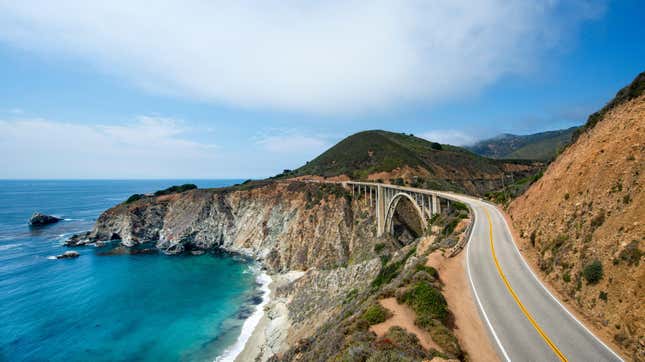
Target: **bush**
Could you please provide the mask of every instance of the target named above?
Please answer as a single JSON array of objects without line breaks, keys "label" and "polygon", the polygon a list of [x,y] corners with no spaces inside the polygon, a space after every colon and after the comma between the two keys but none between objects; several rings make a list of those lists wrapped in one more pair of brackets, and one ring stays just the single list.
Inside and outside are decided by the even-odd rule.
[{"label": "bush", "polygon": [[571,277],[569,271],[568,271],[563,274],[563,281],[567,283],[569,283],[571,281]]},{"label": "bush", "polygon": [[378,243],[374,245],[374,250],[376,253],[380,253],[385,247],[385,244],[383,243]]},{"label": "bush", "polygon": [[427,273],[434,278],[437,279],[439,278],[438,272],[435,268],[421,264],[417,264],[415,269],[417,270],[415,271],[423,271]]},{"label": "bush", "polygon": [[393,280],[399,273],[403,265],[401,261],[397,262],[394,262],[388,265],[384,265],[381,269],[379,273],[372,283],[372,288],[377,289]]},{"label": "bush", "polygon": [[163,190],[156,191],[154,194],[156,196],[166,195],[176,193],[178,193],[194,189],[197,189],[197,186],[193,184],[184,184],[179,186],[175,185],[170,187]]},{"label": "bush", "polygon": [[363,313],[362,317],[370,326],[376,324],[381,323],[391,317],[391,313],[386,309],[380,305],[381,304],[376,303],[367,308],[367,310]]},{"label": "bush", "polygon": [[402,295],[399,302],[407,304],[414,310],[420,323],[420,326],[427,327],[427,322],[432,319],[437,319],[443,322],[447,321],[448,313],[447,304],[445,299],[442,294],[427,281],[420,281],[416,283]]},{"label": "bush", "polygon": [[602,265],[600,261],[596,259],[590,263],[585,266],[583,270],[583,275],[589,284],[594,284],[601,280],[603,276],[603,269]]},{"label": "bush", "polygon": [[143,194],[132,194],[125,202],[126,204],[131,203],[135,201],[139,200],[145,197],[145,195]]},{"label": "bush", "polygon": [[599,299],[600,299],[606,302],[608,298],[608,294],[606,292],[602,291],[599,294]]}]

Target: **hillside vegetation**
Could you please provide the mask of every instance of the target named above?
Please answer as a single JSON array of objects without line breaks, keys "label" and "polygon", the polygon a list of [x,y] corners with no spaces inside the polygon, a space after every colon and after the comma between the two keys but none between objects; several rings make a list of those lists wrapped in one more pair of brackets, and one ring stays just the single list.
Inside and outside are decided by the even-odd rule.
[{"label": "hillside vegetation", "polygon": [[600,111],[591,116],[574,143],[570,146],[549,166],[544,175],[510,205],[509,212],[521,237],[522,249],[547,281],[576,309],[592,321],[593,325],[611,338],[625,353],[635,360],[645,360],[645,293],[643,286],[645,271],[643,264],[643,242],[645,238],[645,195],[643,191],[645,164],[645,74],[640,74],[633,83],[623,89]]},{"label": "hillside vegetation", "polygon": [[477,154],[483,156],[498,159],[524,159],[548,161],[552,159],[567,145],[571,142],[572,138],[578,127],[572,127],[567,129],[544,132],[526,135],[503,134],[493,138],[481,141],[467,148]]},{"label": "hillside vegetation", "polygon": [[465,192],[482,195],[486,192],[501,187],[505,178],[511,175],[521,178],[535,173],[541,165],[530,162],[494,160],[482,157],[462,148],[429,141],[412,135],[375,130],[356,133],[346,138],[305,165],[293,171],[286,170],[280,177],[294,177],[312,175],[327,177],[345,176],[355,180],[371,180],[427,188]]}]

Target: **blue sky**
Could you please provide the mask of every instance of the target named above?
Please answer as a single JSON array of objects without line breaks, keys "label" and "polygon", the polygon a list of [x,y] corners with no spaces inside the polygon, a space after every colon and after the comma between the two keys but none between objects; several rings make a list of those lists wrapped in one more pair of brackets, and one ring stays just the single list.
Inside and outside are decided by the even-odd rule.
[{"label": "blue sky", "polygon": [[99,4],[70,0],[59,2],[24,1],[0,5],[0,178],[238,178],[271,176],[285,168],[295,168],[349,134],[366,129],[382,129],[411,133],[444,143],[465,144],[504,132],[521,134],[579,125],[645,68],[645,31],[641,25],[645,6],[639,1],[553,1],[537,2],[484,0],[475,4],[467,1],[401,2],[350,2],[242,1],[231,4],[199,1],[166,1],[152,9],[145,2],[121,1]]}]

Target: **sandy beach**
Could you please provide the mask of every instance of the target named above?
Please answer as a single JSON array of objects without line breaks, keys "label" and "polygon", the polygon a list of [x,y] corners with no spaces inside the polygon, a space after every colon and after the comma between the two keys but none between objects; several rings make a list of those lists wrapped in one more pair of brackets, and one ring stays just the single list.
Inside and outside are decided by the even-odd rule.
[{"label": "sandy beach", "polygon": [[283,297],[277,297],[276,290],[281,286],[286,285],[300,278],[305,273],[298,271],[292,271],[284,274],[270,275],[271,281],[268,286],[269,290],[267,303],[263,307],[263,312],[259,321],[255,326],[249,338],[247,339],[243,349],[234,359],[236,362],[261,360],[266,361],[274,354],[282,352],[287,349],[286,341],[290,325],[287,306],[288,300]]}]

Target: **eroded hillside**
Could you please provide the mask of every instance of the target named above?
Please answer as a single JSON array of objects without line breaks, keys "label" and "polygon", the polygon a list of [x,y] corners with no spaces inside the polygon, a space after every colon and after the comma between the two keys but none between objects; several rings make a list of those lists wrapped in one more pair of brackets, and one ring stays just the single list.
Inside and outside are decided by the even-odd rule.
[{"label": "eroded hillside", "polygon": [[[643,192],[645,165],[645,95],[632,92],[632,97],[624,97],[620,103],[612,101],[601,112],[601,117],[592,116],[585,130],[578,135],[576,142],[566,149],[548,168],[542,177],[510,205],[509,210],[513,222],[521,237],[522,248],[543,276],[577,311],[585,316],[635,360],[645,360],[645,316],[644,299],[645,268],[643,264],[643,243],[645,236],[645,196]],[[642,90],[645,78],[642,73],[633,84],[625,88]]]}]

